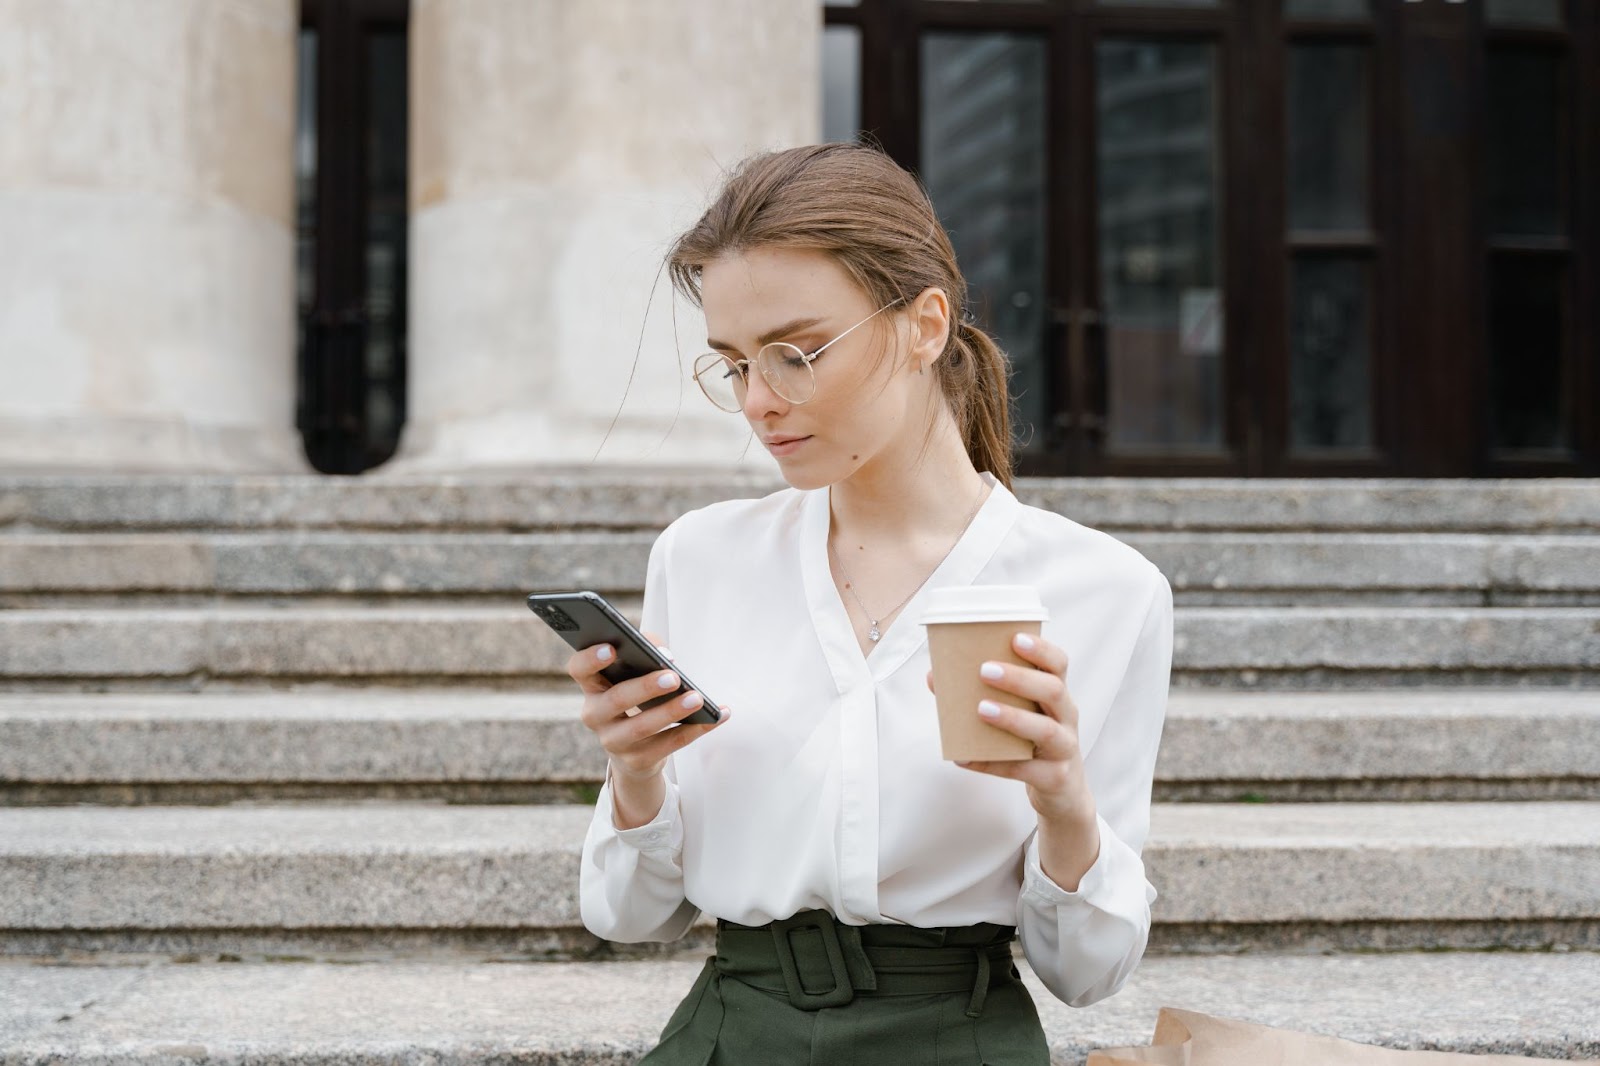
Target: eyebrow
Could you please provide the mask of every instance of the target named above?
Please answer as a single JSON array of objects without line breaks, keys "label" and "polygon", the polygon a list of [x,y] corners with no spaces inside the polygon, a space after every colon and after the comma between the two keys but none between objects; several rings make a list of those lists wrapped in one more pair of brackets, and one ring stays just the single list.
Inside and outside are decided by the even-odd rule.
[{"label": "eyebrow", "polygon": [[[758,348],[781,338],[818,325],[825,319],[821,316],[793,319],[757,337]],[[737,351],[736,346],[723,341],[708,338],[707,343],[711,349]]]}]

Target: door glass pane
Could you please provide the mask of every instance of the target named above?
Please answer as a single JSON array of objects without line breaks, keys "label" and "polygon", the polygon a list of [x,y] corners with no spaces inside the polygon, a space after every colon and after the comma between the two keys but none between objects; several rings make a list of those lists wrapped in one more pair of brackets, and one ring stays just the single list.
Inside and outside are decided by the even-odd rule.
[{"label": "door glass pane", "polygon": [[1286,15],[1291,18],[1334,20],[1361,20],[1370,17],[1370,0],[1287,0],[1285,10]]},{"label": "door glass pane", "polygon": [[367,173],[366,308],[368,315],[365,359],[367,380],[366,401],[370,465],[375,465],[391,456],[398,441],[403,412],[403,384],[407,250],[407,203],[406,188],[408,85],[407,40],[401,30],[377,30],[368,39],[369,94],[366,169]]},{"label": "door glass pane", "polygon": [[821,54],[822,94],[822,139],[826,142],[855,140],[859,129],[860,73],[860,30],[857,26],[838,25],[824,27]]},{"label": "door glass pane", "polygon": [[1561,98],[1561,65],[1559,56],[1544,50],[1495,48],[1489,51],[1486,74],[1488,116],[1485,155],[1488,171],[1490,228],[1493,233],[1504,235],[1552,235],[1564,232],[1560,132]]},{"label": "door glass pane", "polygon": [[1120,452],[1216,449],[1223,443],[1221,388],[1223,301],[1217,253],[1218,200],[1216,48],[1209,43],[1101,40],[1096,47],[1099,282],[1105,328],[1109,447]]},{"label": "door glass pane", "polygon": [[1298,257],[1291,270],[1290,377],[1290,443],[1293,450],[1360,448],[1372,445],[1370,358],[1370,288],[1368,263],[1363,259],[1311,257]]},{"label": "door glass pane", "polygon": [[1042,38],[1010,33],[937,33],[926,34],[921,43],[921,176],[955,247],[958,262],[969,284],[971,308],[1007,354],[1013,370],[1010,386],[1017,413],[1015,436],[1019,448],[1036,449],[1042,446],[1052,412],[1043,352],[1047,298],[1045,287],[1047,208],[1044,184],[1046,47]]},{"label": "door glass pane", "polygon": [[1290,228],[1300,230],[1365,230],[1368,225],[1368,146],[1369,142],[1368,53],[1366,46],[1313,44],[1291,47],[1288,66],[1288,118],[1289,124],[1288,211]]},{"label": "door glass pane", "polygon": [[1485,18],[1490,25],[1525,25],[1559,27],[1562,23],[1561,6],[1563,0],[1485,0]]},{"label": "door glass pane", "polygon": [[317,156],[316,103],[316,66],[317,38],[314,29],[302,28],[298,36],[296,115],[294,159],[297,209],[296,218],[297,295],[302,323],[311,310],[315,299],[315,233]]},{"label": "door glass pane", "polygon": [[1563,396],[1563,379],[1565,262],[1560,256],[1520,256],[1503,254],[1492,257],[1490,272],[1490,399],[1493,447],[1498,450],[1566,450],[1571,443]]}]

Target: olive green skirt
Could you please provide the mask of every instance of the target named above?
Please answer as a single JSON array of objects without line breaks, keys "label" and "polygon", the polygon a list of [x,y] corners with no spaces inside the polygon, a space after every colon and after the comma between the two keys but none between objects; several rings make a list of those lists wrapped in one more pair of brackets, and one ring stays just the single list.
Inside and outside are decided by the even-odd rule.
[{"label": "olive green skirt", "polygon": [[640,1060],[642,1066],[898,1066],[1049,1066],[1049,1051],[1035,1006],[1011,958],[1015,927],[988,924],[934,928],[887,925],[848,926],[837,922],[827,911],[812,910],[756,928],[718,921],[716,949],[662,1031],[658,1045]]}]

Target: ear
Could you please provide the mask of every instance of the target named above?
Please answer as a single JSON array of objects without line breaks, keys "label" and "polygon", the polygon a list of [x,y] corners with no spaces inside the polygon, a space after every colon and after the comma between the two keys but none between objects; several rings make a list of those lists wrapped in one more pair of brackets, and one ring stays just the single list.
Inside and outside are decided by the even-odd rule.
[{"label": "ear", "polygon": [[913,326],[913,337],[910,355],[914,364],[930,366],[944,351],[951,330],[950,304],[946,293],[939,287],[930,287],[923,290],[913,301],[910,307],[910,320]]}]

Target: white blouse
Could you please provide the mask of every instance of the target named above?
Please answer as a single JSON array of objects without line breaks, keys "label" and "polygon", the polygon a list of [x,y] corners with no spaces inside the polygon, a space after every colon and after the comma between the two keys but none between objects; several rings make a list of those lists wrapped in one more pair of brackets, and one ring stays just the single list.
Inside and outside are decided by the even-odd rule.
[{"label": "white blouse", "polygon": [[[1173,638],[1171,590],[1161,572],[1137,551],[1112,537],[1021,501],[987,471],[992,490],[957,544],[864,657],[827,562],[828,490],[786,488],[760,499],[720,501],[679,516],[659,535],[649,554],[641,626],[662,638],[683,671],[732,717],[668,759],[665,802],[653,822],[617,831],[608,774],[583,846],[579,904],[584,925],[601,938],[622,942],[677,939],[701,914],[755,926],[809,908],[825,908],[846,924],[895,923],[923,927],[988,923],[1015,925],[1027,961],[1054,996],[1083,1007],[1116,993],[1144,955],[1156,889],[1146,878],[1140,853],[1147,836],[1153,772],[1165,715]],[[1043,874],[1036,841],[1037,819],[1022,783],[960,768],[942,758],[925,629],[917,621],[930,589],[971,584],[1027,584],[1036,587],[1050,615],[1041,634],[1068,652],[1067,686],[1079,712],[1079,735],[1100,833],[1100,854],[1073,893]]]}]

